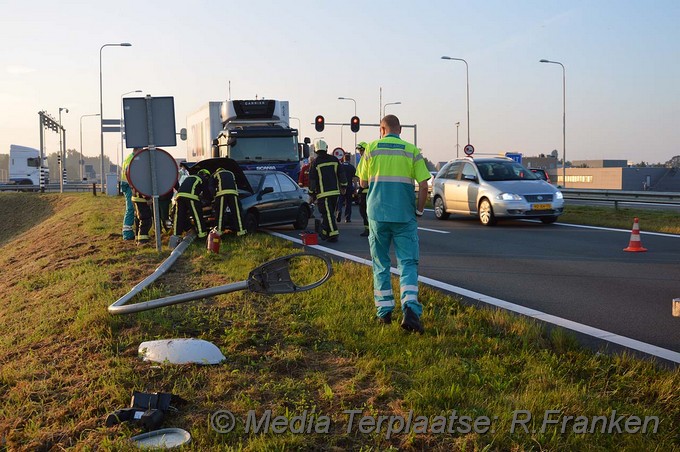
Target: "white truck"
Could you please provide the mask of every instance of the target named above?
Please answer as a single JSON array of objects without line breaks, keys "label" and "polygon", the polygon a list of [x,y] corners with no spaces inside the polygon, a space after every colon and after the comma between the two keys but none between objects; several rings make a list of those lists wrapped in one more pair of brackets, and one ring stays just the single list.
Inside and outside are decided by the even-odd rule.
[{"label": "white truck", "polygon": [[223,102],[210,102],[187,118],[187,160],[194,162],[209,158],[220,157],[228,157],[234,160],[245,170],[258,170],[267,169],[283,171],[297,181],[301,159],[308,157],[307,138],[302,146],[298,146],[298,131],[289,126],[289,102],[269,99],[257,100],[230,100]]},{"label": "white truck", "polygon": [[12,144],[10,147],[9,170],[9,184],[27,186],[21,188],[30,189],[38,189],[49,183],[49,170],[47,167],[47,157],[41,158],[41,154],[40,150],[28,147]]}]

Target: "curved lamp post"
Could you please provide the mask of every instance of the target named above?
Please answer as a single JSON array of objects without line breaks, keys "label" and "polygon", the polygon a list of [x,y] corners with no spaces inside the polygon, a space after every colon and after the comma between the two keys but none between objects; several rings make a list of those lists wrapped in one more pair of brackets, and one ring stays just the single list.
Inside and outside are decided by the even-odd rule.
[{"label": "curved lamp post", "polygon": [[466,60],[459,58],[455,58],[447,56],[442,56],[441,59],[450,60],[461,61],[465,63],[466,71],[466,86],[467,98],[466,102],[467,106],[467,144],[471,144],[470,139],[470,126],[469,109],[470,105],[469,100],[469,75],[468,64]]},{"label": "curved lamp post", "polygon": [[565,68],[563,64],[559,62],[545,59],[542,59],[538,62],[543,63],[548,63],[560,65],[562,67],[563,77],[563,155],[562,160],[563,172],[563,187],[566,187],[566,77]]},{"label": "curved lamp post", "polygon": [[101,180],[100,184],[101,188],[101,193],[104,193],[104,187],[105,183],[104,174],[104,155],[103,122],[103,106],[102,93],[103,89],[102,78],[102,51],[105,47],[112,46],[130,47],[133,44],[127,43],[109,43],[103,45],[100,47],[99,64],[99,86],[100,90],[99,94],[100,100],[100,156],[101,160],[100,165],[100,176]]},{"label": "curved lamp post", "polygon": [[399,101],[397,102],[393,102],[384,104],[382,113],[382,117],[384,117],[386,114],[385,110],[388,105],[399,105],[402,103]]}]

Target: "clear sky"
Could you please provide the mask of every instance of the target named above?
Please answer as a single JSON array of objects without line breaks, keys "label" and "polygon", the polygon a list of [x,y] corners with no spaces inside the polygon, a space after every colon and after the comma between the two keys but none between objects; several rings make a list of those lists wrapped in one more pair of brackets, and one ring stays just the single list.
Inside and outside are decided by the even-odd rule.
[{"label": "clear sky", "polygon": [[[349,122],[355,104],[337,97],[354,98],[363,124],[379,121],[381,87],[383,103],[402,102],[385,108],[406,124],[417,124],[417,144],[431,161],[444,161],[456,156],[457,128],[461,151],[467,140],[466,79],[465,63],[440,59],[444,55],[467,60],[469,67],[470,137],[477,153],[521,152],[530,156],[562,149],[562,70],[559,65],[538,63],[543,58],[563,63],[566,69],[566,160],[610,158],[663,163],[680,152],[680,1],[542,0],[419,1],[383,0],[218,1],[214,0],[22,1],[4,0],[0,16],[0,153],[8,153],[10,143],[39,148],[39,110],[44,110],[57,119],[59,107],[67,107],[70,113],[61,112],[69,148],[79,149],[81,115],[99,113],[99,74],[100,46],[109,43],[132,42],[132,47],[105,47],[102,52],[104,118],[120,118],[121,94],[138,89],[151,96],[174,96],[177,130],[186,126],[186,117],[206,102],[226,100],[230,82],[232,99],[264,98],[289,100],[291,115],[300,119],[301,136],[324,137],[332,148],[341,144],[340,127],[329,127],[319,135],[311,125],[316,114],[323,114],[328,122]],[[83,153],[94,157],[100,153],[98,117],[82,118]],[[115,164],[121,155],[119,134],[106,134],[104,151]],[[356,138],[367,141],[378,138],[377,128],[363,127]],[[46,133],[46,152],[58,151],[57,133]],[[347,151],[353,147],[354,138],[346,126],[341,141]],[[178,158],[186,155],[183,141],[168,150]],[[407,128],[401,136],[413,142],[413,132]]]}]

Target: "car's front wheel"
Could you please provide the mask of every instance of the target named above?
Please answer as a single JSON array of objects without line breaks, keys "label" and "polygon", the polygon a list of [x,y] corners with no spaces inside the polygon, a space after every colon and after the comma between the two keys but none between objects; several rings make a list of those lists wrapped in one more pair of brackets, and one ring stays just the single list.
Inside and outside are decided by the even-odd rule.
[{"label": "car's front wheel", "polygon": [[482,225],[487,226],[492,226],[496,224],[496,218],[494,214],[492,205],[488,199],[484,198],[480,203],[478,213],[479,211],[479,219]]},{"label": "car's front wheel", "polygon": [[306,228],[308,224],[310,216],[308,208],[304,205],[301,205],[298,211],[296,220],[293,224],[294,228],[298,230],[301,230]]},{"label": "car's front wheel", "polygon": [[445,220],[449,218],[449,213],[447,213],[445,208],[444,203],[441,197],[437,196],[434,200],[434,209],[435,217],[440,220]]},{"label": "car's front wheel", "polygon": [[245,220],[245,225],[244,225],[247,232],[247,233],[251,234],[256,232],[258,227],[258,220],[257,213],[253,211],[249,211],[246,215]]}]

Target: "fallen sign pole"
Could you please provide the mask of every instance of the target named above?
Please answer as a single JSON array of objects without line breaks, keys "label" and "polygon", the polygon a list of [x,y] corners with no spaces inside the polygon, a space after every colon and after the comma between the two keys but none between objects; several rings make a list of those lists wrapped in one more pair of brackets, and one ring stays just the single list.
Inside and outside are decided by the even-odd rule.
[{"label": "fallen sign pole", "polygon": [[[314,289],[328,280],[332,273],[331,261],[327,256],[307,253],[297,253],[278,258],[261,265],[250,272],[247,280],[219,286],[137,303],[125,306],[132,298],[153,282],[167,270],[193,239],[192,235],[190,240],[185,239],[180,243],[166,260],[154,273],[138,284],[128,293],[108,307],[108,313],[115,315],[135,313],[214,296],[248,289],[250,292],[265,294],[280,294],[295,293]],[[319,279],[309,284],[299,286],[291,279],[290,270],[291,262],[303,258],[313,258],[322,260],[326,267],[326,273]]]}]

